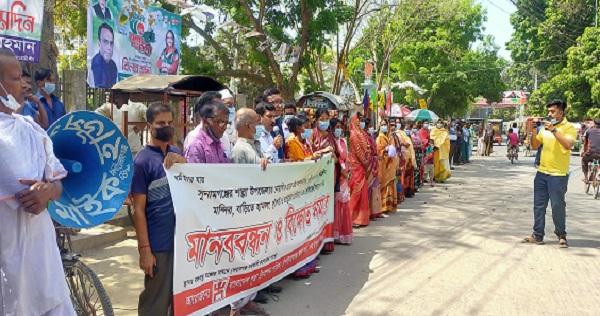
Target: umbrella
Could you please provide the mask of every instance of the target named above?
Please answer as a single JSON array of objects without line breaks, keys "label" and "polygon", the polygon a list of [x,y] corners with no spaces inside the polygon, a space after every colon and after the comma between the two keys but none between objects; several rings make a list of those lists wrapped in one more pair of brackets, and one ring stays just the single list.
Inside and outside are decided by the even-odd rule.
[{"label": "umbrella", "polygon": [[420,109],[412,111],[408,116],[405,117],[409,120],[416,121],[422,121],[426,120],[430,122],[435,122],[439,120],[439,117],[433,112],[429,110],[421,109]]},{"label": "umbrella", "polygon": [[390,115],[388,116],[393,117],[406,117],[411,114],[411,111],[407,108],[399,104],[394,104],[391,106]]}]

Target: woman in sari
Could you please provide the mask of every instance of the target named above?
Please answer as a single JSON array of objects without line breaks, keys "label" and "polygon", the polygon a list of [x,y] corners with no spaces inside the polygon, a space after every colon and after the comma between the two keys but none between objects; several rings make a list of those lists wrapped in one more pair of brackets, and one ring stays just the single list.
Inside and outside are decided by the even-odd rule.
[{"label": "woman in sari", "polygon": [[176,75],[180,58],[180,54],[178,50],[175,46],[175,36],[173,31],[169,30],[166,34],[166,47],[162,52],[157,62],[157,67],[159,70],[161,75]]},{"label": "woman in sari", "polygon": [[381,198],[379,175],[378,156],[375,134],[373,124],[371,118],[365,118],[367,138],[370,148],[370,158],[371,164],[367,172],[367,181],[369,201],[370,215],[371,219],[383,217]]},{"label": "woman in sari", "polygon": [[[321,158],[323,154],[333,150],[330,148],[323,150],[313,152],[308,139],[312,133],[311,124],[307,117],[301,115],[291,118],[288,124],[290,135],[286,141],[285,154],[285,158],[293,162],[299,162],[311,160],[316,160]],[[316,272],[317,259],[314,259],[306,264],[306,265],[295,271],[294,274],[299,277],[307,277],[314,272]]]},{"label": "woman in sari", "polygon": [[390,137],[393,130],[386,119],[383,119],[380,124],[380,132],[376,141],[378,156],[378,177],[380,185],[380,194],[381,198],[382,212],[397,212],[398,203],[397,200],[396,179],[396,175],[398,163],[398,159],[396,155],[396,146],[392,138]]},{"label": "woman in sari", "polygon": [[370,215],[367,178],[367,174],[372,164],[371,153],[371,149],[366,132],[364,130],[365,124],[362,120],[362,114],[359,112],[350,118],[350,142],[351,148],[349,158],[352,172],[352,176],[349,180],[350,194],[350,208],[352,212],[354,226],[367,226],[369,223]]},{"label": "woman in sari", "polygon": [[[340,171],[340,165],[337,159],[338,154],[336,142],[335,138],[330,131],[330,116],[328,110],[323,108],[321,108],[316,111],[315,118],[316,121],[314,125],[316,126],[313,130],[309,138],[309,141],[312,147],[313,152],[329,149],[333,152],[333,158],[335,163],[334,172],[334,179],[338,179]],[[323,251],[328,252],[334,252],[334,242],[326,242],[323,248]]]},{"label": "woman in sari", "polygon": [[396,133],[404,145],[405,147],[402,153],[404,160],[402,176],[402,180],[403,194],[405,198],[412,198],[415,193],[415,180],[414,182],[416,164],[415,153],[411,137],[411,125],[406,125],[404,130],[396,131]]},{"label": "woman in sari", "polygon": [[422,165],[424,146],[421,139],[419,135],[419,129],[418,125],[414,125],[411,131],[411,138],[413,146],[415,153],[415,157],[416,165],[414,175],[415,191],[422,187],[422,169],[423,169]]},{"label": "woman in sari", "polygon": [[434,141],[434,146],[439,149],[434,153],[434,179],[438,182],[443,182],[450,177],[450,165],[449,161],[450,157],[450,136],[448,131],[445,127],[443,122],[439,120],[436,126],[431,133],[431,137]]},{"label": "woman in sari", "polygon": [[349,206],[350,196],[348,182],[351,176],[352,172],[348,163],[348,159],[349,153],[347,143],[343,136],[344,128],[340,120],[333,118],[330,121],[330,128],[335,138],[338,155],[338,160],[340,167],[340,171],[337,178],[337,189],[334,195],[335,199],[334,210],[334,217],[333,230],[335,242],[348,245],[352,243],[353,239],[352,214]]}]

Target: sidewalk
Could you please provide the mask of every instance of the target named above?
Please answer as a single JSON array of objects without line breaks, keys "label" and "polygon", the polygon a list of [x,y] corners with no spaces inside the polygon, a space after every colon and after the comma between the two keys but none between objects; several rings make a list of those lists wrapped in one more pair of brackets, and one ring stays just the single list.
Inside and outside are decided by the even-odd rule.
[{"label": "sidewalk", "polygon": [[[532,220],[533,158],[521,158],[514,166],[504,157],[505,149],[497,146],[493,157],[475,158],[471,164],[457,167],[449,181],[434,188],[424,187],[416,196],[401,205],[398,213],[371,223],[369,227],[355,230],[355,242],[350,246],[336,246],[334,254],[320,256],[321,272],[303,280],[284,279],[280,284],[285,288],[278,301],[263,305],[273,315],[291,316],[296,315],[460,315],[596,315],[600,309],[600,246],[598,202],[583,193],[580,170],[571,178],[567,202],[570,249],[559,249],[554,238],[550,211],[547,217],[547,245],[523,245],[518,242],[531,232]],[[112,246],[84,253],[84,259],[100,277],[112,301],[116,315],[136,315],[137,299],[142,287],[143,276],[138,267],[137,243],[132,238]],[[572,170],[578,170],[579,157],[573,157]]]}]

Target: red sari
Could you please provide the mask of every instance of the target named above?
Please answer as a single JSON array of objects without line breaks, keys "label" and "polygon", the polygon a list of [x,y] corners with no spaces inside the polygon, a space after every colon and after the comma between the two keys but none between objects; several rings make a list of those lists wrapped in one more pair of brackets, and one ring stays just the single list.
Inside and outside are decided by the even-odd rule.
[{"label": "red sari", "polygon": [[[309,139],[312,147],[312,151],[314,152],[325,149],[328,147],[332,147],[334,149],[334,153],[337,157],[339,155],[335,138],[329,131],[325,135],[321,135],[318,128],[314,128]],[[334,242],[328,242],[323,246],[323,251],[330,252],[334,252]],[[334,179],[337,180],[340,174],[339,171],[339,161],[335,164],[334,175]],[[335,225],[336,218],[334,209],[334,225]],[[327,237],[333,237],[332,235]]]},{"label": "red sari", "polygon": [[[334,237],[335,241],[342,244],[351,244],[353,240],[352,215],[349,204],[350,198],[348,179],[340,175],[339,178],[339,192],[335,192],[335,203],[334,210],[335,210],[333,227]],[[342,137],[336,140],[337,150],[339,153],[338,160],[342,169],[347,172],[349,171],[348,158],[348,148],[344,138]]]},{"label": "red sari", "polygon": [[367,134],[360,127],[358,116],[355,114],[350,121],[350,144],[352,149],[350,152],[349,159],[352,170],[352,176],[349,182],[350,192],[350,210],[352,211],[353,221],[354,225],[367,226],[369,223],[370,215],[368,191],[367,178],[366,172],[371,165],[371,148],[367,138]]}]

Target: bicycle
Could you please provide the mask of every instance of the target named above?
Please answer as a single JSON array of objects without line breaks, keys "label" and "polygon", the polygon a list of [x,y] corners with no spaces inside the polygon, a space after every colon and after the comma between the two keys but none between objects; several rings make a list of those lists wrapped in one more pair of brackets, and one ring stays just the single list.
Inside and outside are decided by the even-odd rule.
[{"label": "bicycle", "polygon": [[591,164],[591,168],[588,176],[588,180],[586,184],[585,183],[586,189],[586,194],[590,194],[590,188],[593,188],[594,192],[594,199],[597,199],[599,194],[600,179],[597,177],[599,177],[598,170],[600,167],[600,162],[596,159],[595,158]]},{"label": "bicycle", "polygon": [[508,156],[511,161],[511,164],[514,164],[514,160],[518,159],[518,157],[517,146],[510,146]]},{"label": "bicycle", "polygon": [[57,242],[61,256],[66,281],[69,288],[70,295],[73,306],[77,315],[82,316],[97,316],[101,315],[110,316],[114,316],[114,314],[110,300],[105,291],[105,290],[96,274],[79,259],[80,255],[73,252],[71,237],[72,232],[71,228],[61,226],[55,227]]}]

